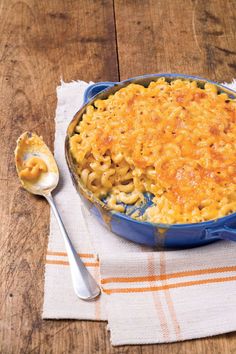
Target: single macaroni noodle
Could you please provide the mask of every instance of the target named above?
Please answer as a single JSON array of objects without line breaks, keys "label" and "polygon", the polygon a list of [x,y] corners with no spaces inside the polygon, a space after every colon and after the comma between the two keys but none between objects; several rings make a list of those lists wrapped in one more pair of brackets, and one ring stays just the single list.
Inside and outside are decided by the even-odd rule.
[{"label": "single macaroni noodle", "polygon": [[19,174],[21,178],[25,179],[26,180],[35,180],[39,178],[43,172],[47,172],[48,170],[46,163],[40,158],[36,157],[31,157],[31,158],[24,162],[23,167]]},{"label": "single macaroni noodle", "polygon": [[218,93],[215,85],[208,83],[201,89],[195,81],[183,80],[175,80],[169,83],[163,77],[152,83],[147,87],[136,84],[130,84],[103,100],[98,100],[88,107],[70,139],[70,150],[76,166],[77,172],[85,186],[99,199],[106,198],[108,207],[119,212],[126,212],[126,205],[141,205],[147,192],[153,195],[153,205],[148,208],[141,217],[136,212],[134,217],[146,221],[168,223],[188,223],[205,221],[221,217],[236,211],[236,100],[231,99],[226,93]]}]

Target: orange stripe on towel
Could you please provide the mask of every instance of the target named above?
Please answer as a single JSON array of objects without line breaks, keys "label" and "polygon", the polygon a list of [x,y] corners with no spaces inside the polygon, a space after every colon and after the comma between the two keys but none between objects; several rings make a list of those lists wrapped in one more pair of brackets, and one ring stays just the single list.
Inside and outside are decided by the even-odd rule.
[{"label": "orange stripe on towel", "polygon": [[[56,260],[46,260],[46,262],[44,263],[48,264],[59,265],[63,265],[68,266],[69,264],[69,262],[68,261]],[[90,267],[97,267],[99,266],[99,262],[83,262],[85,266]]]},{"label": "orange stripe on towel", "polygon": [[[164,294],[165,294],[165,297],[168,308],[173,324],[176,336],[176,338],[179,342],[182,338],[180,329],[180,325],[178,321],[173,301],[169,289],[167,289]],[[166,253],[162,252],[160,254],[160,275],[164,276],[164,281],[163,279],[164,285],[168,285],[166,275],[166,259],[165,254]]]},{"label": "orange stripe on towel", "polygon": [[[156,315],[159,317],[162,334],[165,341],[169,341],[170,339],[170,333],[167,320],[166,315],[163,308],[160,297],[160,294],[156,292],[152,292],[152,296],[154,307],[155,305]],[[154,257],[153,253],[147,253],[147,269],[149,273],[149,274],[153,274],[154,271],[155,273],[155,266]]]},{"label": "orange stripe on towel", "polygon": [[107,289],[103,288],[103,290],[106,294],[119,293],[130,293],[137,292],[135,293],[142,292],[157,291],[170,289],[173,288],[178,288],[191,286],[215,283],[219,283],[223,282],[234,281],[236,280],[236,276],[231,276],[233,277],[216,278],[200,280],[170,284],[159,286],[148,287],[136,288],[123,288]]},{"label": "orange stripe on towel", "polygon": [[[58,256],[67,256],[67,253],[65,252],[48,251],[47,251],[47,255]],[[97,256],[93,254],[79,253],[79,256],[82,258],[94,258]]]},{"label": "orange stripe on towel", "polygon": [[183,277],[201,275],[207,274],[218,273],[236,271],[236,266],[226,266],[226,267],[204,269],[202,269],[190,271],[186,271],[175,273],[163,274],[159,275],[132,277],[113,277],[102,279],[101,282],[102,284],[113,283],[117,282],[118,283],[124,283],[129,282],[127,283],[136,282],[155,281],[160,280],[164,280]]}]

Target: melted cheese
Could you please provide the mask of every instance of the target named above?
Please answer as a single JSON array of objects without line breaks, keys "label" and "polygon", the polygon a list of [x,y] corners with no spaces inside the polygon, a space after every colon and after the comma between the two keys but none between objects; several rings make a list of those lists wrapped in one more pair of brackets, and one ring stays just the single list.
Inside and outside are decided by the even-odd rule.
[{"label": "melted cheese", "polygon": [[70,139],[71,154],[74,158],[78,172],[86,186],[100,198],[106,195],[110,196],[110,207],[115,210],[122,211],[122,201],[126,202],[125,193],[131,204],[142,200],[142,192],[151,192],[154,196],[154,206],[147,209],[144,217],[150,221],[170,223],[185,222],[196,222],[213,219],[225,215],[236,210],[236,101],[229,98],[227,94],[218,94],[217,89],[214,85],[207,83],[204,88],[197,87],[197,83],[186,80],[176,80],[170,83],[161,78],[155,82],[151,82],[147,88],[136,84],[131,84],[121,89],[107,99],[95,101],[94,106],[89,106],[80,123],[75,129],[75,133]]}]

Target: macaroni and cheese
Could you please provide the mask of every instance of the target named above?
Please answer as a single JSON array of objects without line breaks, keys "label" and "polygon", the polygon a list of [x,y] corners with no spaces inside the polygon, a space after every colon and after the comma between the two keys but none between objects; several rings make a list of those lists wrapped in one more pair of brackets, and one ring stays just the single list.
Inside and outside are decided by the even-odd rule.
[{"label": "macaroni and cheese", "polygon": [[43,172],[47,172],[48,170],[46,163],[40,158],[36,157],[32,157],[23,163],[23,169],[19,172],[19,176],[24,179],[29,180],[36,180],[40,177]]},{"label": "macaroni and cheese", "polygon": [[198,222],[214,219],[236,211],[236,102],[225,93],[218,93],[215,85],[208,83],[201,89],[195,81],[183,80],[175,80],[169,83],[163,77],[145,87],[138,84],[130,84],[103,100],[96,100],[93,105],[89,105],[70,139],[70,150],[78,173],[84,185],[97,197],[103,200],[105,198],[110,209],[120,212],[126,212],[126,205],[143,205],[145,192],[153,195],[153,204],[141,215],[136,211],[133,217],[148,221],[172,224]]}]

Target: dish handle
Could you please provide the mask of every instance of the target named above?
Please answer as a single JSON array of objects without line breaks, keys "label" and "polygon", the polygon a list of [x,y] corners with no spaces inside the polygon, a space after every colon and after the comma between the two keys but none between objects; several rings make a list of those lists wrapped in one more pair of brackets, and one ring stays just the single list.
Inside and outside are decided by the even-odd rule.
[{"label": "dish handle", "polygon": [[213,228],[210,228],[205,230],[205,235],[206,239],[218,239],[235,241],[236,243],[236,228],[234,228],[224,225]]},{"label": "dish handle", "polygon": [[97,94],[102,91],[117,84],[117,82],[100,82],[93,84],[87,87],[86,91],[85,89],[83,100],[84,98],[84,104],[85,104],[90,100]]}]

